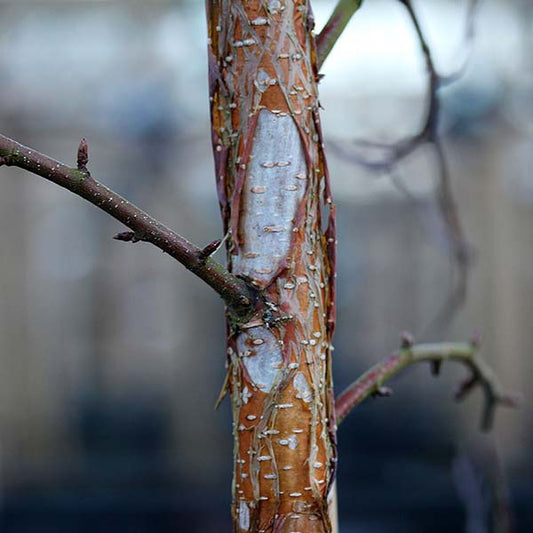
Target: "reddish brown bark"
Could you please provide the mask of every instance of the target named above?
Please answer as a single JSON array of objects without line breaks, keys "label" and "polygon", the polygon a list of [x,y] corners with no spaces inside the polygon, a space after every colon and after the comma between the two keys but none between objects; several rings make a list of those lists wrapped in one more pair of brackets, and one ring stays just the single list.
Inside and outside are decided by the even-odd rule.
[{"label": "reddish brown bark", "polygon": [[[316,60],[310,6],[306,0],[208,0],[209,42],[209,64],[213,137],[217,184],[225,228],[230,234],[228,253],[230,270],[262,291],[256,314],[236,323],[232,316],[228,330],[229,387],[234,415],[234,460],[233,505],[234,532],[331,532],[327,500],[334,478],[336,457],[334,412],[330,360],[331,339],[334,326],[334,257],[335,243],[334,210],[331,200],[318,114]],[[329,222],[326,230],[321,229],[324,216]]]}]

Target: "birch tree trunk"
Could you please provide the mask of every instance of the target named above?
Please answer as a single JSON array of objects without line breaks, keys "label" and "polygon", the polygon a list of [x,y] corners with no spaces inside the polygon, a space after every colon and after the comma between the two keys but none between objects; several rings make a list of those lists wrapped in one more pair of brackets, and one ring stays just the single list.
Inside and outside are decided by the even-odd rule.
[{"label": "birch tree trunk", "polygon": [[228,381],[234,420],[234,471],[232,512],[235,532],[332,532],[328,506],[336,465],[336,432],[331,373],[331,340],[334,327],[335,223],[318,113],[316,56],[311,8],[307,0],[207,0],[212,130],[218,193],[227,239],[230,270],[260,291],[255,313],[241,320],[228,315]]}]

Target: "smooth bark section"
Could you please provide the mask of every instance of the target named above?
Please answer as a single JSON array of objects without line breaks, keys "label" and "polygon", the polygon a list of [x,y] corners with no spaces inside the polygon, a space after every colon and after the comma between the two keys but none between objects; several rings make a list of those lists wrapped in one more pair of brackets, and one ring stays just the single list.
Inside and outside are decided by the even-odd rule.
[{"label": "smooth bark section", "polygon": [[152,243],[178,261],[212,287],[236,313],[248,314],[253,307],[255,299],[253,292],[246,283],[229,272],[221,265],[211,258],[202,256],[202,250],[159,222],[137,207],[104,185],[95,180],[85,168],[88,159],[86,144],[81,143],[78,158],[78,168],[72,168],[4,136],[0,135],[0,165],[15,166],[44,178],[80,196],[124,224],[133,231],[134,236],[131,240],[140,240]]},{"label": "smooth bark section", "polygon": [[244,367],[248,375],[252,386],[250,390],[247,386],[242,390],[241,397],[243,403],[247,404],[252,395],[251,389],[256,388],[264,392],[270,391],[279,373],[282,366],[282,352],[277,338],[268,328],[261,326],[257,326],[246,330],[239,333],[236,340],[237,349],[242,359]]},{"label": "smooth bark section", "polygon": [[249,277],[255,285],[263,288],[270,284],[288,254],[298,208],[303,198],[306,187],[307,175],[307,165],[297,126],[292,117],[262,109],[259,114],[242,195],[242,210],[239,227],[239,240],[243,244],[239,247],[233,272]]},{"label": "smooth bark section", "polygon": [[516,406],[519,398],[504,391],[493,372],[477,354],[478,346],[474,343],[427,343],[403,348],[377,364],[371,368],[340,394],[336,400],[336,411],[338,423],[342,422],[347,415],[358,405],[370,396],[390,395],[390,391],[383,390],[383,384],[407,367],[420,362],[430,362],[433,375],[438,374],[442,363],[446,361],[458,362],[468,367],[471,373],[471,377],[463,383],[456,393],[456,399],[461,400],[477,385],[482,387],[485,397],[485,404],[482,417],[482,429],[487,430],[491,429],[495,406],[500,405],[510,407]]}]

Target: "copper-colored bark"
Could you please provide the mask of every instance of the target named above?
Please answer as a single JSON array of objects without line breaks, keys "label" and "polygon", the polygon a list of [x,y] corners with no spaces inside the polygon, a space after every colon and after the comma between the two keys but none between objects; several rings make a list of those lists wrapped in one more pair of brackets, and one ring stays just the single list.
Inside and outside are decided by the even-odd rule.
[{"label": "copper-colored bark", "polygon": [[[334,413],[330,363],[330,346],[334,323],[334,268],[335,228],[319,122],[314,44],[311,28],[310,6],[307,0],[208,0],[209,42],[209,63],[213,136],[217,185],[225,227],[230,232],[229,253],[230,270],[239,275],[239,259],[251,237],[245,232],[243,219],[253,217],[248,182],[253,179],[248,170],[256,141],[259,115],[264,110],[278,117],[291,117],[299,132],[295,152],[304,149],[306,174],[296,176],[306,191],[290,221],[290,245],[286,255],[280,258],[266,278],[247,273],[248,281],[263,291],[264,298],[254,318],[228,328],[229,385],[234,416],[235,454],[233,493],[234,532],[327,532],[331,530],[328,516],[327,497],[334,478],[336,458]],[[258,383],[257,376],[265,369],[254,366],[261,359],[277,368],[270,384]],[[276,194],[265,187],[254,187],[258,194]],[[291,173],[290,161],[262,165],[288,166],[286,172]],[[324,232],[321,221],[326,216],[329,223]],[[264,231],[282,231],[264,227]]]}]

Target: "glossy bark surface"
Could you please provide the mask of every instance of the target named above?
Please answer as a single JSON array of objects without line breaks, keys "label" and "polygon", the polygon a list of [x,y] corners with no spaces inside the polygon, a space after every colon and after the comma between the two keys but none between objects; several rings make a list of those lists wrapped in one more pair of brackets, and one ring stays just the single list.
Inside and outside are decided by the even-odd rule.
[{"label": "glossy bark surface", "polygon": [[217,0],[208,2],[210,80],[213,141],[218,192],[228,243],[229,268],[262,292],[256,314],[228,327],[228,360],[229,384],[234,420],[234,463],[233,504],[234,532],[327,532],[331,530],[327,500],[334,478],[336,459],[334,407],[331,377],[330,352],[334,321],[334,208],[331,200],[318,114],[314,39],[309,2],[302,0]]}]

